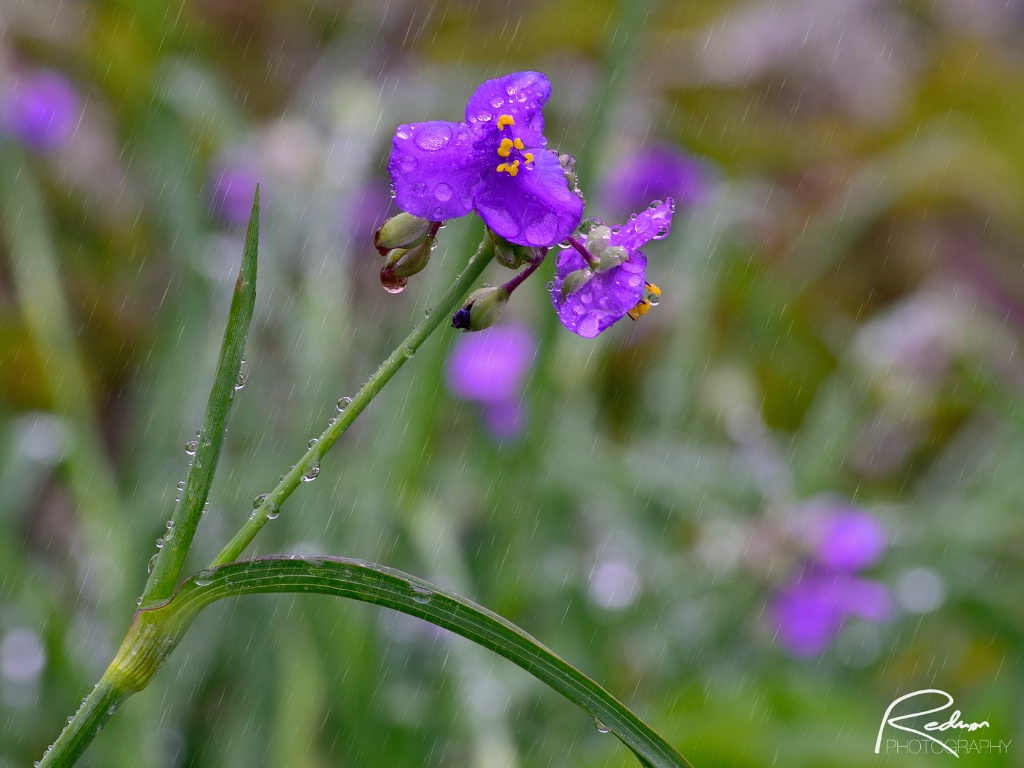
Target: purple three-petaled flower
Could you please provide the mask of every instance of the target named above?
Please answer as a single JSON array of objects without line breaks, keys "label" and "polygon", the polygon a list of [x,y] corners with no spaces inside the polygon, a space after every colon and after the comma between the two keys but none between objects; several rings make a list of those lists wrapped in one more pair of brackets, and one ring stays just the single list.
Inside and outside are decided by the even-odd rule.
[{"label": "purple three-petaled flower", "polygon": [[620,226],[609,227],[595,218],[581,249],[566,249],[558,257],[556,275],[551,291],[551,299],[562,324],[571,331],[585,338],[593,338],[629,313],[634,317],[645,312],[651,301],[645,297],[645,290],[650,290],[654,296],[660,295],[656,288],[645,281],[647,258],[639,249],[650,241],[664,238],[670,231],[674,202],[670,199],[655,203]]},{"label": "purple three-petaled flower", "polygon": [[396,132],[388,165],[399,209],[436,222],[477,212],[492,231],[514,244],[546,248],[568,237],[581,221],[584,201],[570,188],[557,154],[545,148],[543,107],[551,93],[551,84],[543,74],[529,70],[482,83],[467,103],[464,123],[436,121],[400,125]]}]

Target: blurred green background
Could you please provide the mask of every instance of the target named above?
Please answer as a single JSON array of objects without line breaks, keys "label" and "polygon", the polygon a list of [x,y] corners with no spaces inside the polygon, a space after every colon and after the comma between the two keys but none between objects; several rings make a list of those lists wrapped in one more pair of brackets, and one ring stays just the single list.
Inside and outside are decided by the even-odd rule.
[{"label": "blurred green background", "polygon": [[[1024,141],[1024,4],[1017,0],[678,2],[413,0],[194,0],[178,2],[6,0],[0,4],[0,235],[0,767],[37,760],[117,650],[188,463],[184,446],[200,425],[243,241],[237,206],[247,209],[257,179],[265,201],[256,314],[221,465],[191,563],[202,568],[250,514],[253,496],[268,491],[457,273],[480,236],[479,221],[449,222],[430,266],[397,297],[380,290],[371,233],[390,211],[386,159],[399,122],[457,119],[479,82],[524,68],[545,71],[555,89],[545,112],[550,146],[576,154],[589,214],[612,216],[601,184],[645,146],[670,146],[699,165],[699,183],[679,207],[672,236],[645,249],[664,300],[638,323],[623,321],[594,341],[576,338],[557,323],[540,278],[517,291],[505,322],[527,328],[538,346],[521,392],[521,428],[497,440],[479,405],[454,397],[446,383],[447,358],[460,337],[448,328],[429,341],[255,542],[254,552],[332,553],[384,562],[451,587],[516,622],[623,700],[697,765],[930,765],[948,755],[872,754],[882,712],[897,696],[927,687],[949,691],[966,721],[989,721],[983,739],[1013,741],[1007,753],[963,755],[972,766],[1022,764],[1024,607],[1024,369],[1018,349],[1024,327]],[[633,766],[630,753],[569,704],[512,665],[419,620],[325,597],[265,596],[220,603],[205,613],[153,683],[114,716],[80,763],[91,766]],[[823,508],[864,511],[885,531],[885,551],[860,574],[890,596],[884,616],[847,615],[810,654],[788,646],[774,605],[816,562],[814,531]],[[34,106],[35,124],[17,123],[25,88],[46,74],[65,113]]]}]

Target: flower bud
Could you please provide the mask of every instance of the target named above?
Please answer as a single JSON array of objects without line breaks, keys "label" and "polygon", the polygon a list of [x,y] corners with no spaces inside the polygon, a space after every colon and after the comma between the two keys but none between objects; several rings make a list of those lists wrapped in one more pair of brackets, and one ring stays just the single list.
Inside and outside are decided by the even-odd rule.
[{"label": "flower bud", "polygon": [[589,269],[581,269],[570,273],[566,276],[562,283],[561,290],[561,303],[565,302],[566,298],[581,288],[594,277],[594,273]]},{"label": "flower bud", "polygon": [[569,188],[578,193],[578,179],[576,171],[576,160],[574,156],[566,153],[558,156],[559,162],[565,176]]},{"label": "flower bud", "polygon": [[478,289],[471,294],[465,303],[452,317],[452,326],[463,331],[477,331],[485,329],[494,324],[500,317],[510,297],[509,291],[502,286],[491,286]]},{"label": "flower bud", "polygon": [[492,231],[488,230],[494,246],[495,260],[503,266],[512,269],[516,269],[526,264],[534,263],[543,257],[543,249],[534,247],[520,245],[509,242]]},{"label": "flower bud", "polygon": [[405,285],[409,277],[423,270],[428,264],[432,247],[434,241],[427,240],[410,249],[396,248],[389,251],[385,267],[381,269],[380,276],[381,283],[384,288],[392,292],[400,291]]},{"label": "flower bud", "polygon": [[421,244],[426,238],[431,222],[427,220],[405,212],[401,212],[387,220],[374,234],[374,245],[381,254],[387,256],[389,251],[396,249],[409,249]]}]

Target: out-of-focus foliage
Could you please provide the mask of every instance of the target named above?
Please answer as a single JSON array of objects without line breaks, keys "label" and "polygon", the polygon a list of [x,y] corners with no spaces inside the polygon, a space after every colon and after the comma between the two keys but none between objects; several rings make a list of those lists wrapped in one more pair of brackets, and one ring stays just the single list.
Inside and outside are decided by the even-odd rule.
[{"label": "out-of-focus foliage", "polygon": [[[442,230],[430,265],[397,297],[380,290],[372,232],[392,209],[384,170],[394,126],[409,121],[456,118],[480,81],[520,69],[542,69],[554,83],[545,132],[555,149],[575,153],[590,215],[621,216],[605,182],[647,147],[672,147],[693,163],[700,187],[678,208],[672,236],[645,249],[663,300],[635,325],[626,319],[593,341],[561,329],[543,287],[553,266],[514,294],[506,321],[537,347],[516,393],[491,401],[448,385],[454,330],[429,341],[255,543],[256,552],[323,552],[383,561],[453,588],[516,622],[617,694],[697,765],[861,765],[869,760],[884,708],[899,695],[928,687],[950,691],[966,721],[990,721],[986,739],[1013,741],[1008,754],[971,755],[974,764],[1019,764],[1022,711],[1024,446],[1022,395],[1024,124],[1024,6],[1018,0],[679,2],[431,2],[15,0],[0,4],[0,721],[0,767],[36,760],[117,649],[187,467],[184,446],[199,426],[238,260],[254,182],[265,199],[259,290],[244,375],[193,565],[208,563],[269,489],[459,270],[479,239],[478,223],[455,221]],[[512,666],[421,622],[328,598],[268,596],[219,605],[202,617],[153,684],[114,717],[81,762],[94,766],[631,765],[632,757],[567,704]],[[842,510],[885,531],[883,551],[848,568],[836,560],[833,522]],[[890,764],[927,765],[943,756],[899,754]]]}]

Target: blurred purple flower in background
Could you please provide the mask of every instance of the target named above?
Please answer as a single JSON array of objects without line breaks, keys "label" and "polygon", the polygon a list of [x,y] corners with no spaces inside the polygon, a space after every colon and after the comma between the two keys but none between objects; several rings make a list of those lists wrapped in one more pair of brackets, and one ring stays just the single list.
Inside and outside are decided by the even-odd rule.
[{"label": "blurred purple flower in background", "polygon": [[879,561],[885,547],[885,532],[878,520],[866,511],[842,505],[830,505],[820,511],[821,516],[811,522],[809,535],[813,550],[812,555],[778,593],[771,609],[771,618],[781,644],[793,655],[807,657],[823,653],[839,633],[846,618],[855,616],[872,621],[883,621],[892,611],[892,599],[889,589],[883,584],[859,577],[855,573]]},{"label": "blurred purple flower in background", "polygon": [[536,341],[528,327],[521,325],[497,325],[478,333],[460,335],[450,355],[447,366],[447,380],[450,391],[458,398],[478,402],[483,409],[484,421],[493,435],[500,440],[517,437],[523,426],[522,405],[520,401],[522,388],[536,351]]},{"label": "blurred purple flower in background", "polygon": [[37,152],[49,152],[57,150],[65,146],[78,125],[82,111],[81,100],[71,83],[61,73],[51,70],[41,70],[21,75],[5,90],[0,108],[0,124],[5,132],[30,149]]},{"label": "blurred purple flower in background", "polygon": [[825,516],[818,525],[815,537],[815,559],[825,567],[848,571],[857,571],[873,565],[881,556],[885,547],[885,531],[877,519],[868,512],[854,508],[838,507]]},{"label": "blurred purple flower in background", "polygon": [[[218,165],[213,173],[211,180],[211,200],[215,213],[225,223],[232,226],[243,226],[247,224],[251,213],[256,186],[259,181],[259,177],[255,170],[238,163],[225,162]],[[261,195],[264,199],[263,207],[266,208],[266,189],[261,189]]]},{"label": "blurred purple flower in background", "polygon": [[683,208],[701,203],[706,196],[708,183],[706,168],[700,161],[669,144],[658,144],[643,147],[616,162],[603,179],[600,198],[612,216],[621,216],[647,204],[649,200],[673,198]]}]

